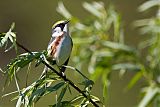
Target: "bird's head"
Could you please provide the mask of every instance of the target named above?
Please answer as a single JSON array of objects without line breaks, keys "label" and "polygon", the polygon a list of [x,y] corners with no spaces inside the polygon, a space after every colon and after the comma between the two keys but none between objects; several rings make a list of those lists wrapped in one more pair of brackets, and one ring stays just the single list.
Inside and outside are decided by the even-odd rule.
[{"label": "bird's head", "polygon": [[63,31],[68,32],[68,28],[67,23],[68,25],[69,20],[64,20],[60,21],[57,21],[52,27],[52,31],[55,32],[62,32]]}]

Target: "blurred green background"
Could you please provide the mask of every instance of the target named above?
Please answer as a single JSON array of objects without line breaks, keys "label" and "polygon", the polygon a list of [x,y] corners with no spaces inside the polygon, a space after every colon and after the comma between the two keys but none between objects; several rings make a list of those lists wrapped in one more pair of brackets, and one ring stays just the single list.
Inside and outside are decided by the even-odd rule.
[{"label": "blurred green background", "polygon": [[[9,27],[12,22],[16,22],[16,27],[15,31],[17,32],[18,37],[18,41],[28,48],[33,51],[40,51],[46,49],[51,33],[51,27],[53,23],[59,20],[64,19],[61,15],[56,12],[56,8],[59,0],[44,0],[46,1],[38,0],[13,0],[15,1],[7,0],[0,0],[0,32],[4,32],[8,31]],[[118,72],[113,72],[111,76],[111,85],[109,89],[109,99],[107,103],[109,105],[106,107],[135,107],[140,99],[139,91],[141,87],[145,84],[143,80],[139,81],[136,86],[131,89],[132,90],[126,91],[125,88],[129,81],[134,74],[134,72],[127,72],[121,79]],[[137,30],[132,27],[132,22],[143,17],[150,16],[154,13],[152,13],[143,15],[137,11],[137,7],[141,4],[147,0],[100,0],[105,4],[106,8],[109,4],[113,4],[118,12],[121,14],[122,18],[123,26],[126,32],[124,32],[125,36],[125,42],[130,45],[136,47],[138,42],[139,41],[144,39],[144,37],[140,36]],[[94,0],[62,0],[67,9],[75,16],[82,20],[89,16],[88,12],[85,11],[81,4],[85,1],[90,2]],[[10,60],[10,59],[15,57],[15,53],[14,50],[7,53],[3,53],[3,49],[0,49],[0,67],[4,67]],[[12,97],[6,97],[0,100],[0,107],[12,107],[15,105],[15,101],[11,102],[10,99]],[[43,101],[38,102],[37,107],[43,107],[53,100],[49,97],[45,97]],[[97,96],[101,96],[101,90],[98,89],[103,87],[97,82],[94,87],[93,91]],[[31,75],[30,79],[33,80],[39,75],[42,69],[40,68],[35,68]],[[15,85],[11,84],[3,93],[0,91],[0,95],[2,95],[7,92],[14,91]],[[1,91],[2,89],[5,79],[0,74],[0,80],[1,82],[0,86]],[[20,78],[25,76],[23,72],[19,74]],[[21,82],[22,86],[23,88],[23,82]],[[74,37],[75,35],[71,35]]]}]

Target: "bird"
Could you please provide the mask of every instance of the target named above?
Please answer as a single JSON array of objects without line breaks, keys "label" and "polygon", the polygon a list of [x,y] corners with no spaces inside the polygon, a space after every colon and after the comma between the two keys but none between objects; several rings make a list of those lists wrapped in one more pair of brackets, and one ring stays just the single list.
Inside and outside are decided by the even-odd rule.
[{"label": "bird", "polygon": [[[71,53],[73,45],[72,39],[70,34],[69,32],[69,28],[68,26],[69,20],[60,20],[62,21],[57,21],[52,27],[52,33],[50,41],[48,45],[47,52],[48,52],[47,56],[54,61],[56,66],[54,66],[56,70],[59,70],[60,73],[64,75],[64,73],[66,69],[67,68],[62,65],[67,65],[70,58]],[[42,77],[49,69],[49,68],[45,66],[44,70],[41,76]],[[58,69],[57,68],[58,66]]]}]

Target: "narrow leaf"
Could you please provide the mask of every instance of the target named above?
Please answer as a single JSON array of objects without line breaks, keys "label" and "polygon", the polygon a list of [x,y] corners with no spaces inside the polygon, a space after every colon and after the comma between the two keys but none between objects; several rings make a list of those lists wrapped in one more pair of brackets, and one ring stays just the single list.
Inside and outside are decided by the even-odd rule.
[{"label": "narrow leaf", "polygon": [[126,45],[119,43],[108,41],[103,41],[102,44],[103,45],[110,48],[120,50],[131,52],[135,52],[135,49],[132,48]]},{"label": "narrow leaf", "polygon": [[65,83],[66,82],[59,82],[61,83],[57,83],[56,85],[48,87],[43,87],[39,89],[38,89],[32,93],[31,97],[30,97],[29,101],[32,101],[34,97],[39,97],[50,93],[53,92],[57,91],[58,89],[62,87]]},{"label": "narrow leaf", "polygon": [[151,8],[152,7],[158,5],[156,6],[160,5],[160,0],[150,0],[144,3],[138,8],[140,12],[141,11],[142,12],[147,10]]},{"label": "narrow leaf", "polygon": [[58,98],[58,100],[57,107],[60,107],[61,102],[64,96],[67,89],[67,86],[65,86],[62,90]]},{"label": "narrow leaf", "polygon": [[71,104],[75,104],[79,102],[83,99],[84,99],[84,96],[80,95],[77,96],[69,102],[71,102]]},{"label": "narrow leaf", "polygon": [[[101,18],[103,15],[101,11],[99,10],[102,10],[103,6],[103,5],[97,2],[94,2],[93,4],[85,2],[84,1],[83,6],[84,8],[92,14],[96,16],[97,17]],[[98,5],[98,6],[97,7],[97,5]]]},{"label": "narrow leaf", "polygon": [[140,78],[141,80],[142,74],[142,72],[137,72],[133,78],[132,78],[127,87],[127,89],[129,89],[133,87]]},{"label": "narrow leaf", "polygon": [[147,88],[147,91],[145,95],[141,101],[140,102],[138,106],[139,107],[145,107],[148,105],[146,104],[150,104],[149,103],[153,98],[159,91],[160,89],[156,87],[151,86]]},{"label": "narrow leaf", "polygon": [[59,2],[58,5],[57,9],[56,9],[58,13],[59,13],[63,16],[68,19],[70,19],[72,16],[69,12],[65,7],[63,3],[61,2]]}]

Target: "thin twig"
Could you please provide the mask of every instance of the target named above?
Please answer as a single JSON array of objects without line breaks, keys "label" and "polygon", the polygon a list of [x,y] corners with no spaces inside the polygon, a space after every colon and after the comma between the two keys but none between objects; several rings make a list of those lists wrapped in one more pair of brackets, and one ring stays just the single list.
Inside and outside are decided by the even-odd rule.
[{"label": "thin twig", "polygon": [[[60,73],[57,71],[51,66],[43,60],[42,59],[42,63],[45,65],[55,73],[59,76],[65,81],[69,83],[72,87],[80,93],[87,99],[96,107],[100,107],[98,106],[100,105],[96,104],[96,102],[95,102],[89,97],[78,87],[69,79],[61,73]],[[18,46],[24,50],[32,55],[34,55],[31,51],[16,41],[17,46]]]},{"label": "thin twig", "polygon": [[73,70],[76,71],[84,77],[82,78],[84,78],[88,80],[89,80],[89,78],[85,76],[82,72],[81,73],[79,69],[78,71],[78,69],[71,66],[62,65],[65,67]]}]

